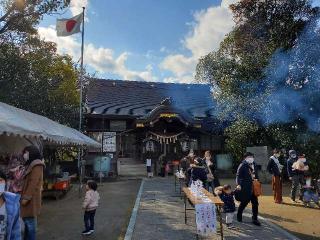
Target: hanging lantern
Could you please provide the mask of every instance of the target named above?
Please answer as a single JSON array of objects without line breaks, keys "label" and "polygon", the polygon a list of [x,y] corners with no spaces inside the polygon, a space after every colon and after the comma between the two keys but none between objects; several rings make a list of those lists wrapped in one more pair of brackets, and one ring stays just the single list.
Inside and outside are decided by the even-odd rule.
[{"label": "hanging lantern", "polygon": [[155,147],[154,146],[154,142],[150,140],[146,142],[146,146],[145,149],[146,147],[146,152],[154,152]]},{"label": "hanging lantern", "polygon": [[185,152],[189,151],[189,145],[188,141],[184,140],[182,141],[181,142],[181,147],[183,152]]}]

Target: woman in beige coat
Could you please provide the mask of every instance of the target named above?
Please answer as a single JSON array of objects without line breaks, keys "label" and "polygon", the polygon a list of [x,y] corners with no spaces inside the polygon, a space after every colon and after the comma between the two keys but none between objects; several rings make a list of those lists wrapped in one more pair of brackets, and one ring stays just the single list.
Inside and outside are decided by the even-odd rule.
[{"label": "woman in beige coat", "polygon": [[23,151],[23,156],[26,162],[26,170],[25,174],[23,187],[21,195],[21,216],[24,222],[25,226],[25,233],[24,240],[36,240],[36,217],[40,214],[41,204],[41,194],[43,181],[43,177],[44,163],[42,157],[38,148],[34,146],[27,146]]}]

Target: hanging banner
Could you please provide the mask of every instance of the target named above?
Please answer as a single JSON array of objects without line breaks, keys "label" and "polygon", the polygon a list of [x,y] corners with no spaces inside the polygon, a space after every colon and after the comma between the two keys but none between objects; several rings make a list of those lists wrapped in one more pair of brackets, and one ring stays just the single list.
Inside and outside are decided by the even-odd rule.
[{"label": "hanging banner", "polygon": [[196,213],[196,217],[197,233],[201,236],[206,236],[204,237],[213,236],[216,234],[217,227],[216,226],[216,214],[215,205],[211,203],[202,203],[200,204],[196,204],[195,207]]},{"label": "hanging banner", "polygon": [[116,132],[104,132],[103,135],[103,152],[116,152]]}]

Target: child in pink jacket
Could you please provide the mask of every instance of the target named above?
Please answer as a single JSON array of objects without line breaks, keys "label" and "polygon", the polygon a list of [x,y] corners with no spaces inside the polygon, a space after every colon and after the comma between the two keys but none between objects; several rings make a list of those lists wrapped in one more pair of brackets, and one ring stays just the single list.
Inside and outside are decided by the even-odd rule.
[{"label": "child in pink jacket", "polygon": [[97,209],[100,197],[98,192],[97,191],[97,183],[94,181],[88,181],[86,185],[86,193],[85,198],[83,204],[83,209],[85,210],[84,214],[84,218],[85,230],[81,233],[84,235],[89,235],[93,233],[94,231],[94,220],[96,209]]}]

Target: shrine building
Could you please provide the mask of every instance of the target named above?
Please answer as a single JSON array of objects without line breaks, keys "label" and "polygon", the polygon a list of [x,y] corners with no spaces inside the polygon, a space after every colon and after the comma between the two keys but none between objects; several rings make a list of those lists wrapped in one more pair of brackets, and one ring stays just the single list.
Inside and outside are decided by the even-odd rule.
[{"label": "shrine building", "polygon": [[210,86],[202,84],[182,84],[113,80],[91,79],[87,89],[86,96],[85,130],[88,135],[94,138],[102,144],[102,152],[90,152],[90,159],[109,156],[111,160],[110,171],[114,174],[126,176],[142,175],[146,173],[145,163],[147,158],[152,158],[152,168],[155,175],[159,174],[163,165],[168,162],[171,172],[175,171],[173,166],[192,149],[195,151],[196,155],[203,157],[204,151],[211,150],[215,156],[223,156],[224,150],[223,125],[215,118],[214,113],[216,109]]}]

